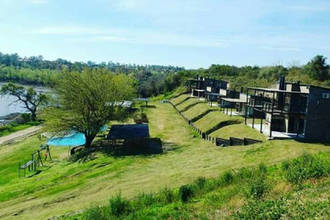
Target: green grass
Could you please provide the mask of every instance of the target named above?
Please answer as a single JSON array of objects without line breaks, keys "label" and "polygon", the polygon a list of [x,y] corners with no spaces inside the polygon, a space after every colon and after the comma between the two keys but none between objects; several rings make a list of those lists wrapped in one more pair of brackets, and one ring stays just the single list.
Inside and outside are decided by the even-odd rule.
[{"label": "green grass", "polygon": [[[267,142],[251,146],[219,148],[209,142],[195,137],[192,130],[171,105],[153,101],[154,108],[145,109],[148,116],[151,136],[163,139],[165,154],[153,156],[136,156],[114,157],[96,153],[93,159],[84,163],[72,163],[68,161],[68,148],[50,147],[54,162],[47,164],[38,175],[28,178],[17,178],[17,166],[19,161],[28,160],[32,152],[39,147],[45,140],[39,140],[36,136],[28,138],[22,142],[0,147],[0,219],[11,219],[15,213],[19,219],[44,219],[65,214],[69,212],[77,212],[93,205],[103,205],[108,203],[109,198],[121,192],[124,198],[130,199],[141,193],[157,192],[165,187],[174,188],[190,183],[200,176],[208,178],[216,177],[227,170],[243,167],[254,166],[262,162],[268,165],[278,163],[287,159],[297,157],[305,152],[316,153],[322,151],[329,151],[329,147],[323,144],[314,143],[309,144],[297,142],[292,140]],[[176,211],[175,204],[167,209]]]},{"label": "green grass", "polygon": [[[242,138],[249,138],[261,140],[266,140],[265,136],[256,130],[249,127],[244,124],[244,118],[240,116],[232,116],[225,114],[220,111],[218,107],[212,107],[205,103],[200,103],[193,106],[183,113],[188,119],[192,119],[200,115],[209,110],[214,110],[216,111],[210,112],[200,119],[193,124],[197,127],[204,132],[208,131],[220,123],[229,121],[233,121],[233,123],[239,123],[237,124],[227,125],[211,133],[210,136],[215,137],[223,138],[227,139],[231,137]],[[184,102],[177,106],[179,110],[183,109],[187,106],[192,105],[190,104],[199,102],[198,98],[193,98]],[[260,122],[260,119],[256,119],[255,122],[256,123]],[[178,99],[182,100],[183,96],[182,97],[178,97]],[[250,122],[250,119],[247,121]]]},{"label": "green grass", "polygon": [[179,104],[184,100],[189,97],[191,96],[189,94],[185,94],[183,95],[182,95],[173,99],[171,99],[171,102],[175,105]]},{"label": "green grass", "polygon": [[[204,103],[199,103],[183,113],[183,115],[187,117],[187,118],[191,120],[192,119],[196,117],[210,109],[211,109],[211,107]],[[216,109],[214,106],[212,109]]]},{"label": "green grass", "polygon": [[182,111],[186,108],[187,108],[191,105],[193,105],[199,102],[201,102],[201,101],[195,98],[191,98],[186,101],[176,106],[180,112],[181,111]]},{"label": "green grass", "polygon": [[233,125],[229,125],[222,128],[210,134],[213,137],[217,137],[227,139],[231,137],[242,138],[249,138],[266,141],[266,137],[262,134],[256,130],[246,125],[242,124],[235,124]]},{"label": "green grass", "polygon": [[219,111],[213,111],[215,112],[211,112],[193,124],[196,126],[204,132],[205,132],[222,122],[229,121],[235,121],[242,122],[243,120],[243,118],[236,116],[229,116],[224,114]]},{"label": "green grass", "polygon": [[[92,219],[96,217],[104,219],[140,219],[153,218],[162,219],[166,218],[175,219],[221,219],[225,218],[262,219],[278,219],[282,217],[299,218],[304,217],[305,219],[316,218],[327,218],[330,214],[329,210],[330,204],[328,198],[330,166],[329,160],[330,158],[330,152],[314,156],[310,155],[305,155],[297,159],[268,167],[262,164],[258,167],[250,168],[243,168],[238,170],[228,171],[216,178],[208,178],[200,177],[188,184],[184,185],[177,189],[170,190],[166,189],[162,190],[157,193],[140,195],[131,200],[124,199],[119,195],[111,199],[108,206],[90,208],[81,215],[69,217],[67,219]],[[303,170],[308,170],[309,175],[305,176],[300,186],[293,184],[285,178],[288,172],[300,173]],[[292,167],[297,167],[294,171],[290,170]]]}]

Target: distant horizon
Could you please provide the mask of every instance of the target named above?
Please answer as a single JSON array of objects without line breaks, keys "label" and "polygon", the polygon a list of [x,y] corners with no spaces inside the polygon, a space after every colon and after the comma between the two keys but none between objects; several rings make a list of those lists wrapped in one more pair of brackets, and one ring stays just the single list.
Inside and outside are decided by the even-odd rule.
[{"label": "distant horizon", "polygon": [[72,61],[85,62],[89,60],[96,62],[111,61],[126,64],[176,66],[190,69],[207,68],[213,64],[219,64],[241,66],[303,65],[318,54],[330,57],[330,0],[271,0],[267,1],[259,0],[253,0],[249,1],[239,0],[228,1],[224,0],[170,0],[166,1],[154,0],[101,0],[87,1],[69,0],[0,0],[0,50],[5,53],[17,53],[23,56],[35,56],[40,54],[48,60],[53,60],[60,58]]},{"label": "distant horizon", "polygon": [[[306,61],[306,63],[300,63],[299,65],[295,63],[290,63],[287,65],[280,64],[260,65],[235,65],[223,63],[213,63],[206,67],[188,68],[184,66],[180,66],[161,64],[152,64],[148,63],[144,64],[134,63],[127,63],[119,62],[112,60],[94,61],[96,60],[73,60],[67,59],[63,57],[58,57],[54,59],[49,59],[41,54],[35,55],[23,55],[18,53],[12,52],[14,53],[5,53],[1,51],[0,52],[0,53],[5,54],[16,54],[20,57],[22,58],[29,57],[35,57],[39,56],[43,57],[43,60],[51,61],[55,61],[58,59],[62,59],[71,62],[71,63],[78,62],[86,63],[90,61],[96,63],[96,64],[100,64],[103,62],[107,63],[110,62],[117,64],[124,65],[134,65],[145,66],[149,65],[162,66],[170,66],[174,67],[183,68],[186,70],[190,70],[207,69],[213,65],[226,65],[240,67],[250,66],[255,67],[253,66],[262,67],[267,67],[280,65],[286,68],[288,68],[292,66],[297,67],[301,67],[307,64],[310,60],[314,58],[315,56],[320,55],[325,56],[323,54],[316,54]],[[328,57],[324,56],[328,59]]]}]

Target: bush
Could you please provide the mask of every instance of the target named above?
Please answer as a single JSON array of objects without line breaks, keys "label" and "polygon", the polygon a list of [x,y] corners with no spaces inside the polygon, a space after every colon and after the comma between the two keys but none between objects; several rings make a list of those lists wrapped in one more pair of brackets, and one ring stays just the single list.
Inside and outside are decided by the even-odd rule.
[{"label": "bush", "polygon": [[130,205],[128,201],[123,199],[121,196],[121,194],[118,194],[117,196],[111,199],[110,198],[109,209],[110,215],[112,215],[118,217],[125,214],[129,214],[128,213],[130,210]]},{"label": "bush", "polygon": [[248,183],[247,197],[251,197],[255,199],[259,199],[264,196],[264,195],[268,190],[269,187],[267,183],[266,184],[266,180],[265,176],[260,176],[255,179],[251,179]]},{"label": "bush", "polygon": [[135,123],[139,124],[144,123],[148,123],[148,119],[146,114],[142,112],[137,112],[139,113],[135,113],[133,117]]},{"label": "bush", "polygon": [[142,207],[148,207],[152,205],[155,201],[155,199],[153,195],[154,194],[147,194],[143,193],[141,194],[137,197],[137,201],[140,205]]},{"label": "bush", "polygon": [[226,171],[220,178],[221,183],[225,184],[223,185],[228,185],[232,183],[234,179],[234,177],[231,171]]},{"label": "bush", "polygon": [[243,206],[241,210],[237,212],[234,216],[239,219],[252,219],[250,220],[259,219],[279,219],[283,216],[288,212],[286,203],[284,199],[281,199],[277,200],[269,200],[265,201],[259,200],[252,200],[248,202],[248,204]]},{"label": "bush", "polygon": [[173,202],[175,199],[175,197],[173,191],[167,188],[164,188],[160,193],[159,197],[160,197],[161,202],[165,203],[163,204],[168,204]]},{"label": "bush", "polygon": [[204,177],[199,177],[194,181],[196,182],[194,182],[197,188],[201,190],[202,189],[203,189],[206,183],[206,178]]},{"label": "bush", "polygon": [[184,185],[180,187],[179,192],[179,196],[182,202],[188,202],[191,197],[193,197],[194,193],[193,187],[190,185]]},{"label": "bush", "polygon": [[106,220],[107,218],[104,213],[103,209],[99,207],[95,207],[88,209],[85,213],[85,219],[88,220],[96,220],[94,219],[101,220]]},{"label": "bush", "polygon": [[291,183],[296,184],[300,184],[305,180],[311,178],[318,178],[329,175],[329,162],[325,161],[320,157],[314,156],[308,154],[304,154],[304,155],[298,158],[293,160],[290,162],[287,161],[282,163],[282,170],[284,171],[284,175],[287,180]]}]

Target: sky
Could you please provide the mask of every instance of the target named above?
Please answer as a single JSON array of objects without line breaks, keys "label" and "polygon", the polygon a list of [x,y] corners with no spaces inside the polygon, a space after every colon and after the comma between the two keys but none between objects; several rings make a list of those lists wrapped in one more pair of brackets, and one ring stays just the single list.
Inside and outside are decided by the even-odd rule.
[{"label": "sky", "polygon": [[279,64],[287,66],[304,64],[316,55],[320,54],[330,58],[330,0],[0,0],[0,53],[17,53],[21,56],[30,56],[41,55],[46,59],[52,60],[62,58],[72,61],[86,61],[90,60],[95,62],[110,61],[131,64],[154,64],[180,66],[188,68],[206,68],[213,64],[225,64],[241,66],[248,65],[258,65],[262,66]]}]

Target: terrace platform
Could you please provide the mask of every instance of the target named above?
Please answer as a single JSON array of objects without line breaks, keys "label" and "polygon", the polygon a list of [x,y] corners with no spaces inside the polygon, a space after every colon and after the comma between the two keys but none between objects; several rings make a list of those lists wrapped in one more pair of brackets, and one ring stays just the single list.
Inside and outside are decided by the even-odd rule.
[{"label": "terrace platform", "polygon": [[[299,139],[304,138],[304,135],[293,133],[289,133],[276,131],[272,131],[272,137],[269,139]],[[262,131],[265,136],[269,137],[269,131],[265,129],[265,125],[263,125]],[[254,129],[257,129],[255,130],[260,131],[261,124],[254,124]],[[248,124],[248,127],[249,125],[252,129],[252,124]]]}]

